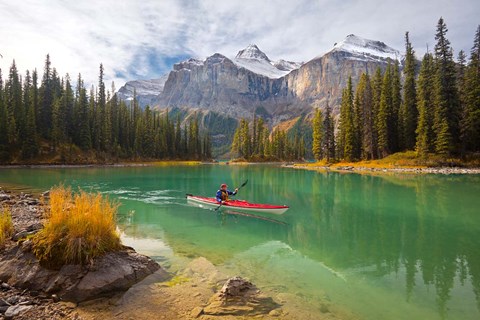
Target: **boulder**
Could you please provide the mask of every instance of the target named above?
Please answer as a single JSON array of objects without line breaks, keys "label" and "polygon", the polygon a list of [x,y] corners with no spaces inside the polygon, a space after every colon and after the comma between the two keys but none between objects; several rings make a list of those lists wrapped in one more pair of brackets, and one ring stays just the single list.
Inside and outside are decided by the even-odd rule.
[{"label": "boulder", "polygon": [[252,283],[240,277],[234,277],[227,280],[222,289],[211,297],[207,306],[203,309],[203,313],[208,315],[221,316],[229,315],[236,316],[255,316],[268,315],[271,311],[281,306],[272,299],[272,298],[265,295]]},{"label": "boulder", "polygon": [[134,284],[142,280],[147,276],[158,270],[160,266],[150,258],[135,252],[132,248],[126,247],[119,251],[106,254],[94,260],[92,264],[87,266],[75,265],[65,265],[59,270],[51,270],[42,266],[31,252],[24,250],[18,245],[4,252],[0,259],[0,280],[6,282],[15,287],[53,294],[57,295],[60,299],[77,303],[83,301],[92,299],[102,296],[108,296],[120,291],[126,291]]},{"label": "boulder", "polygon": [[30,305],[14,305],[16,306],[11,306],[6,310],[5,315],[5,319],[12,319],[17,316],[31,309],[33,307]]}]

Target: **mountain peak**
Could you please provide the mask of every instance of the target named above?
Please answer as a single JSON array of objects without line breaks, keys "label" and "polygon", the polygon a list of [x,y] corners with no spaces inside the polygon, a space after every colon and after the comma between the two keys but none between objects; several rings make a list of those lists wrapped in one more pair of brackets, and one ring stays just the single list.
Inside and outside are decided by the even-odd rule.
[{"label": "mountain peak", "polygon": [[236,54],[236,59],[247,59],[264,60],[270,62],[271,62],[267,55],[263,52],[254,44],[250,44],[244,49],[239,51],[237,55]]},{"label": "mountain peak", "polygon": [[331,52],[337,51],[341,51],[350,53],[354,55],[362,55],[369,58],[376,57],[385,59],[389,58],[393,60],[398,60],[402,57],[399,51],[388,46],[384,42],[363,38],[353,34],[349,34],[345,39],[340,42],[335,44]]}]

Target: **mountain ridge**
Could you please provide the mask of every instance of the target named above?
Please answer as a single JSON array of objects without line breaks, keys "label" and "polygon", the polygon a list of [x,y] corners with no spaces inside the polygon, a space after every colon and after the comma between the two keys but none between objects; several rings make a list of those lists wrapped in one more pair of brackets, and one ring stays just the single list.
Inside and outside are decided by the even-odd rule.
[{"label": "mountain ridge", "polygon": [[[226,114],[234,118],[249,117],[258,109],[262,110],[263,115],[271,125],[296,117],[301,114],[307,114],[317,107],[324,108],[326,100],[330,101],[334,114],[338,113],[342,89],[351,75],[354,85],[363,72],[373,74],[377,67],[384,69],[390,60],[395,59],[400,60],[402,56],[399,51],[388,46],[383,42],[364,38],[350,34],[326,53],[305,63],[290,62],[281,59],[273,63],[265,53],[260,50],[257,45],[251,44],[237,53],[236,57],[230,58],[217,52],[203,60],[192,58],[175,64],[169,73],[163,88],[156,97],[148,96],[151,106],[162,108],[183,107],[204,109]],[[130,82],[130,86],[136,85]]]}]

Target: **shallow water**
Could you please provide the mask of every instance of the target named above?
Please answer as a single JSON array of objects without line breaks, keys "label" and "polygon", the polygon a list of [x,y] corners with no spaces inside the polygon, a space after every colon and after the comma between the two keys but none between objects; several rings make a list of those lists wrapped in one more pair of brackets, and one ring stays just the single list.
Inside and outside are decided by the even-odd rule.
[{"label": "shallow water", "polygon": [[[261,288],[299,296],[314,310],[320,310],[319,301],[327,299],[334,304],[344,307],[362,319],[480,319],[480,175],[399,175],[371,176],[355,174],[323,173],[267,166],[242,166],[205,165],[199,166],[100,168],[0,169],[0,186],[11,185],[41,191],[61,182],[88,190],[100,191],[122,202],[118,222],[124,243],[156,259],[171,271],[180,269],[197,256],[205,257],[226,273],[248,277]],[[275,221],[235,214],[222,213],[191,206],[186,203],[185,193],[214,196],[220,182],[226,182],[232,189],[248,179],[248,184],[240,190],[238,198],[255,202],[290,205],[291,209],[281,216],[263,215]]]}]

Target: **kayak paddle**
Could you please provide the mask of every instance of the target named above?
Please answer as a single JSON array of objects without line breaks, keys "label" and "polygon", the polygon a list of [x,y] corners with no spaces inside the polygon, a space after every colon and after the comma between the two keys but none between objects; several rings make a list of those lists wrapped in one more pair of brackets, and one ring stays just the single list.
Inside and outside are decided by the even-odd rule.
[{"label": "kayak paddle", "polygon": [[[238,192],[238,191],[248,183],[248,178],[241,186],[237,188],[237,194]],[[218,207],[213,210],[217,211],[223,204],[223,201]]]}]

